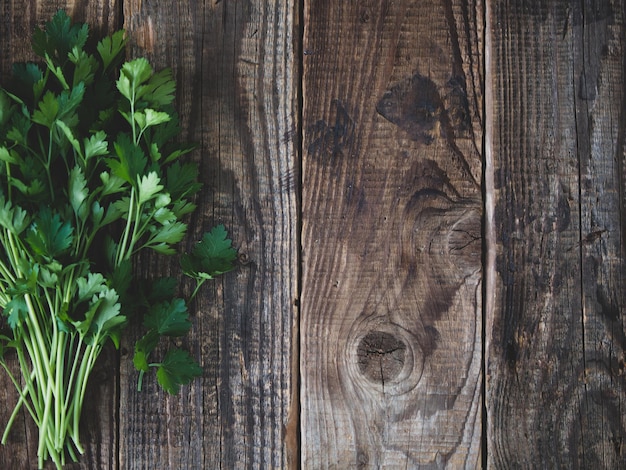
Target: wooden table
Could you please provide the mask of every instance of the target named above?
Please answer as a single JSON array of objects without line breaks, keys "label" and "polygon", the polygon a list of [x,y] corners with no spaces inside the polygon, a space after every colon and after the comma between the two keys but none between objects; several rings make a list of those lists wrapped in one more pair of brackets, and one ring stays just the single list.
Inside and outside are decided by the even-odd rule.
[{"label": "wooden table", "polygon": [[[87,451],[77,469],[383,468],[626,468],[625,280],[626,10],[621,0],[495,0],[295,1],[172,0],[0,0],[0,82],[8,75],[12,61],[30,59],[30,34],[60,7],[102,34],[125,27],[130,41],[128,56],[145,55],[157,68],[172,67],[178,84],[177,104],[186,138],[201,144],[192,157],[199,162],[204,188],[190,226],[191,239],[217,223],[225,223],[242,255],[239,269],[205,288],[195,305],[189,346],[204,368],[204,376],[170,398],[148,379],[137,393],[131,334],[118,350],[106,349],[91,380],[82,432]],[[35,468],[37,433],[26,415],[16,422],[7,446],[0,448],[0,468]],[[18,395],[5,375],[1,375],[0,425],[6,422]],[[169,271],[168,262],[145,259],[140,269]]]}]

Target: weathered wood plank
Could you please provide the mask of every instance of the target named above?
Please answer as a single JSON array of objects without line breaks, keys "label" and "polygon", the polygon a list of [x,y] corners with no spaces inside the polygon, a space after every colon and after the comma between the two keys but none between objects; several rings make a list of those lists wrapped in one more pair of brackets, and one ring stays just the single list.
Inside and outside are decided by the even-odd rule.
[{"label": "weathered wood plank", "polygon": [[493,159],[497,277],[489,293],[495,296],[486,331],[489,337],[487,394],[489,467],[493,468],[623,468],[626,464],[626,433],[624,357],[626,345],[623,314],[626,298],[624,246],[624,136],[626,131],[625,56],[625,13],[622,1],[605,0],[573,2],[490,2],[491,62],[487,94],[494,99],[488,119]]},{"label": "weathered wood plank", "polygon": [[303,101],[303,279],[301,336],[302,464],[303,468],[472,468],[480,466],[481,409],[481,181],[483,19],[480,4],[470,1],[305,2]]},{"label": "weathered wood plank", "polygon": [[[183,123],[185,137],[201,144],[194,156],[200,163],[200,178],[206,187],[198,201],[199,208],[190,225],[190,233],[196,237],[216,223],[225,223],[241,253],[242,264],[237,271],[207,287],[196,302],[190,347],[206,371],[203,378],[182,389],[179,397],[167,397],[148,382],[140,395],[134,392],[136,376],[131,364],[123,361],[120,421],[121,468],[284,468],[297,457],[297,450],[286,444],[298,429],[289,418],[297,417],[296,373],[292,374],[293,336],[297,320],[298,280],[298,213],[299,170],[298,95],[299,74],[297,56],[299,11],[296,2],[285,1],[150,2],[130,0],[124,2],[125,25],[132,43],[132,55],[145,55],[158,67],[172,67],[178,83],[177,104]],[[160,265],[155,269],[167,271],[168,267]]]},{"label": "weathered wood plank", "polygon": [[[118,0],[46,1],[30,1],[19,2],[0,1],[0,83],[9,79],[13,62],[35,60],[30,41],[35,26],[41,27],[60,9],[65,9],[74,21],[87,22],[96,34],[107,34],[122,27]],[[117,433],[119,370],[119,354],[110,346],[103,351],[89,382],[81,427],[81,441],[86,449],[80,464],[70,464],[66,468],[101,469],[117,469]],[[29,416],[22,411],[11,432],[6,446],[0,446],[0,468],[22,469],[37,468],[37,449],[38,435],[36,427]],[[0,402],[4,404],[0,411],[0,426],[3,431],[19,395],[3,370],[0,374]],[[13,363],[15,374],[20,373],[16,359]]]}]

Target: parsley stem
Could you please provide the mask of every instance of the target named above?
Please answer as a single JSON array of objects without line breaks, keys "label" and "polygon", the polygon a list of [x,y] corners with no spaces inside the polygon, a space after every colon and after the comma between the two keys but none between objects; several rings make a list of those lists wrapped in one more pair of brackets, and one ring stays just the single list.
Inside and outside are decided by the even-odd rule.
[{"label": "parsley stem", "polygon": [[49,134],[49,141],[47,159],[46,163],[43,164],[46,170],[46,174],[48,181],[48,185],[50,193],[51,201],[55,201],[55,188],[52,179],[50,168],[52,160],[53,140],[53,127],[50,127]]},{"label": "parsley stem", "polygon": [[27,385],[23,388],[19,385],[16,379],[4,361],[0,361],[0,364],[6,372],[20,395],[18,402],[15,406],[13,411],[7,423],[0,443],[5,446],[11,428],[12,428],[13,423],[17,417],[22,405],[24,405],[32,418],[36,421],[36,414],[30,405],[27,400],[27,396],[30,392],[32,381],[35,376],[35,370],[31,371],[29,375],[24,373],[24,377],[29,377],[27,380]]},{"label": "parsley stem", "polygon": [[99,345],[99,335],[96,335],[91,346],[87,344],[77,379],[75,385],[75,392],[73,402],[73,427],[70,435],[76,447],[80,454],[84,454],[84,449],[80,443],[79,438],[79,423],[88,379],[96,359],[101,349]]},{"label": "parsley stem", "polygon": [[135,114],[135,85],[133,82],[132,87],[132,92],[130,102],[130,116],[133,137],[133,141],[137,146],[138,142],[136,135]]},{"label": "parsley stem", "polygon": [[[15,278],[11,273],[6,265],[0,259],[0,273],[4,278],[5,282],[9,284],[14,284],[15,282]],[[6,242],[2,244],[6,246]],[[4,292],[4,287],[3,290]]]},{"label": "parsley stem", "polygon": [[[133,224],[133,228],[132,232],[131,241],[128,250],[128,258],[132,255],[134,250],[134,246],[139,237],[143,234],[143,230],[145,230],[145,224],[138,232],[137,228],[140,224],[141,220],[141,213],[142,215],[141,207],[142,207],[140,203],[138,203],[135,213],[135,220]],[[149,217],[146,225],[150,219]]]},{"label": "parsley stem", "polygon": [[116,266],[119,266],[126,257],[126,250],[131,229],[133,224],[135,203],[134,203],[136,195],[134,186],[133,186],[130,193],[129,210],[127,216],[127,220],[123,235],[122,242],[118,245],[118,249],[116,257]]},{"label": "parsley stem", "polygon": [[12,179],[11,172],[11,166],[8,161],[5,164],[6,168],[7,180],[7,191],[8,201],[12,200],[12,190],[11,177]]},{"label": "parsley stem", "polygon": [[195,288],[188,300],[189,303],[195,298],[206,279],[197,279]]},{"label": "parsley stem", "polygon": [[145,374],[145,372],[143,369],[139,371],[138,383],[137,384],[137,391],[141,393],[142,389],[143,378]]}]

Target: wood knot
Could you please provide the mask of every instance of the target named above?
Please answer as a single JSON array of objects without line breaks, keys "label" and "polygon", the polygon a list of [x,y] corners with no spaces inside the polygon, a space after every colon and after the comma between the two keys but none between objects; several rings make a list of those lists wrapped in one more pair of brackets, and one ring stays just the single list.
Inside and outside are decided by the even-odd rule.
[{"label": "wood knot", "polygon": [[400,373],[404,366],[407,346],[404,342],[392,334],[384,331],[372,331],[362,338],[357,348],[358,363],[360,372],[371,380],[383,383],[397,377]]},{"label": "wood knot", "polygon": [[418,337],[412,332],[389,320],[388,316],[373,315],[359,317],[352,326],[345,345],[346,349],[340,367],[347,374],[346,378],[353,384],[369,393],[373,391],[394,395],[402,395],[408,393],[416,387],[421,380],[425,356]]}]

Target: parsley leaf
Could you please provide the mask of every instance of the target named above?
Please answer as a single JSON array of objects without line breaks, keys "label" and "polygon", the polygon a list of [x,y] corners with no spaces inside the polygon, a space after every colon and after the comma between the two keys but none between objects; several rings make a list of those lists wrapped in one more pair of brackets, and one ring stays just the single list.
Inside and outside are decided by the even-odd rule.
[{"label": "parsley leaf", "polygon": [[191,327],[191,323],[188,318],[188,312],[184,299],[177,298],[170,301],[163,301],[153,306],[148,314],[144,319],[144,324],[147,328],[155,330],[160,335],[164,335],[176,337],[185,335]]},{"label": "parsley leaf", "polygon": [[159,366],[157,372],[157,378],[160,385],[169,393],[173,395],[177,394],[181,385],[186,385],[194,378],[202,375],[202,370],[196,361],[192,358],[188,352],[180,349],[171,349],[166,355],[162,362]]},{"label": "parsley leaf", "polygon": [[194,194],[200,189],[201,185],[197,180],[198,169],[196,164],[191,163],[181,164],[177,161],[167,168],[166,181],[166,187],[171,196],[175,200],[191,196]]},{"label": "parsley leaf", "polygon": [[201,241],[196,244],[190,254],[186,254],[181,257],[181,264],[184,273],[193,278],[200,279],[211,279],[218,275],[231,271],[234,267],[234,262],[237,257],[237,251],[231,246],[232,242],[228,237],[228,233],[223,225],[218,225],[209,232],[205,233]]},{"label": "parsley leaf", "polygon": [[152,199],[163,189],[163,185],[160,184],[160,179],[157,174],[153,170],[146,175],[141,176],[140,179],[138,176],[139,200],[139,204],[144,203]]},{"label": "parsley leaf", "polygon": [[126,42],[124,38],[124,31],[121,30],[116,32],[111,36],[105,38],[100,41],[97,46],[97,50],[102,60],[103,66],[106,69],[113,64],[117,60],[124,48]]},{"label": "parsley leaf", "polygon": [[60,10],[50,21],[46,23],[44,31],[36,27],[32,41],[33,50],[38,56],[43,57],[47,54],[57,61],[62,62],[66,59],[69,52],[75,47],[83,48],[87,40],[89,29],[87,24],[72,24],[71,20],[65,11]]},{"label": "parsley leaf", "polygon": [[72,225],[68,222],[63,221],[58,213],[53,213],[49,207],[42,207],[33,222],[27,233],[26,240],[32,249],[34,253],[46,259],[51,259],[65,252],[71,246],[73,239],[72,235],[73,231]]}]

